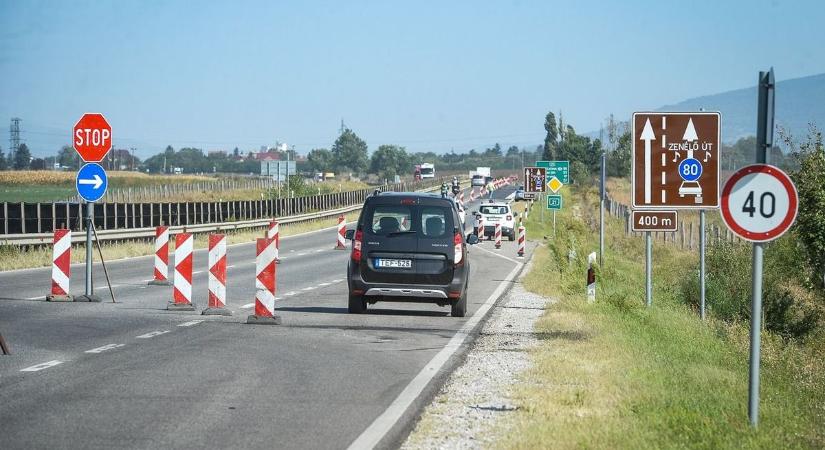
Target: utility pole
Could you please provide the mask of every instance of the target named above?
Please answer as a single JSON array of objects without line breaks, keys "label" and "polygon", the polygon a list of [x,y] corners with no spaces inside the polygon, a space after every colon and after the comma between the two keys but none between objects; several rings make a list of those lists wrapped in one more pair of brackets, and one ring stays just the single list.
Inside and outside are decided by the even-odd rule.
[{"label": "utility pole", "polygon": [[19,147],[20,143],[20,125],[21,119],[16,117],[11,119],[10,130],[10,139],[9,137],[10,146],[9,153],[13,159]]}]

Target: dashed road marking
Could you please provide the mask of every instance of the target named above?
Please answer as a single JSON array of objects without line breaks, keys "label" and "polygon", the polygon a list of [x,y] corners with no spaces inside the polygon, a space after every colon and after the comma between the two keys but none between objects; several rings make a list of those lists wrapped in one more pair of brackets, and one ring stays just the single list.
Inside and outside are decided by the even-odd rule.
[{"label": "dashed road marking", "polygon": [[62,364],[62,361],[56,360],[46,362],[42,363],[19,370],[22,372],[35,372],[49,368],[57,365]]},{"label": "dashed road marking", "polygon": [[182,323],[177,325],[179,327],[188,327],[196,325],[203,322],[205,320],[193,320],[191,321]]},{"label": "dashed road marking", "polygon": [[205,272],[202,270],[198,270],[200,271],[193,271],[192,274],[195,275]]},{"label": "dashed road marking", "polygon": [[43,299],[46,297],[42,295],[38,295],[40,296],[31,297],[27,297],[26,300],[32,300]]},{"label": "dashed road marking", "polygon": [[242,309],[248,309],[254,307],[254,303],[249,303],[241,306]]},{"label": "dashed road marking", "polygon": [[297,292],[293,291],[291,291],[284,294],[282,295],[285,297],[289,296],[293,296],[297,294]]},{"label": "dashed road marking", "polygon": [[307,287],[300,290],[305,291],[309,291],[317,288],[314,286],[309,286],[311,287]]},{"label": "dashed road marking", "polygon": [[230,269],[235,267],[234,263],[233,265],[229,265],[225,268]]},{"label": "dashed road marking", "polygon": [[307,254],[306,252],[300,252],[302,253],[298,253],[297,256],[303,256]]},{"label": "dashed road marking", "polygon": [[323,287],[326,286],[328,286],[332,283],[326,282],[322,282],[324,283],[319,283],[319,286]]},{"label": "dashed road marking", "polygon": [[325,250],[326,249],[320,248],[314,251],[317,253],[319,253]]},{"label": "dashed road marking", "polygon": [[126,344],[108,344],[103,346],[85,351],[84,353],[96,354],[101,353],[105,351],[121,347],[122,347]]},{"label": "dashed road marking", "polygon": [[273,299],[277,301],[283,299],[280,297],[276,297]]},{"label": "dashed road marking", "polygon": [[146,339],[150,338],[164,334],[168,333],[172,330],[165,330],[161,331],[155,331],[147,333],[143,335],[138,336],[135,338],[142,339]]}]

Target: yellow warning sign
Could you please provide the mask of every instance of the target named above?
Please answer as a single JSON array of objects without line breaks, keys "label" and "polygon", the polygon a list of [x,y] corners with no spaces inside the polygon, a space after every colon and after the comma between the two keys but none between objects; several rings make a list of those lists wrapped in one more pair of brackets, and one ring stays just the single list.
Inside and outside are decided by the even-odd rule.
[{"label": "yellow warning sign", "polygon": [[547,185],[553,193],[557,193],[563,186],[563,184],[558,178],[554,177],[552,177],[548,183]]}]

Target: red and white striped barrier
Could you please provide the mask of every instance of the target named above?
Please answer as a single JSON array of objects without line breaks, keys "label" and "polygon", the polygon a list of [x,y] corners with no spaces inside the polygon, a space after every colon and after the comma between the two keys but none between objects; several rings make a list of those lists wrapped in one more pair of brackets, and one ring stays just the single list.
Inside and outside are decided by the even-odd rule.
[{"label": "red and white striped barrier", "polygon": [[53,250],[52,285],[50,294],[46,297],[47,301],[73,301],[73,297],[69,295],[70,283],[71,243],[71,231],[67,229],[58,229],[54,231]]},{"label": "red and white striped barrier", "polygon": [[254,314],[247,317],[247,324],[271,324],[276,325],[281,323],[281,318],[274,313],[275,304],[276,282],[276,246],[274,240],[264,238],[257,240],[256,247],[256,290],[254,310]]},{"label": "red and white striped barrier", "polygon": [[167,226],[158,226],[156,229],[155,250],[154,267],[154,279],[147,284],[152,285],[156,285],[169,286],[171,283],[168,278],[169,254],[169,231]]},{"label": "red and white striped barrier", "polygon": [[496,222],[494,230],[495,242],[495,248],[498,249],[501,247],[501,236],[502,238],[501,229],[501,224]]},{"label": "red and white striped barrier", "polygon": [[481,197],[485,197],[483,196],[487,195],[487,191],[486,186],[483,186],[481,189]]},{"label": "red and white striped barrier", "polygon": [[266,237],[275,241],[276,254],[275,259],[276,257],[276,263],[280,263],[279,254],[279,222],[274,220],[270,222],[269,227],[267,231]]},{"label": "red and white striped barrier", "polygon": [[338,219],[337,238],[335,249],[340,250],[346,250],[345,239],[345,233],[346,227],[345,218],[342,214]]},{"label": "red and white striped barrier", "polygon": [[462,189],[459,193],[458,199],[458,203],[462,205],[464,204],[464,192]]},{"label": "red and white striped barrier", "polygon": [[473,202],[475,199],[475,187],[471,188],[469,196],[469,202]]},{"label": "red and white striped barrier", "polygon": [[525,229],[523,226],[519,226],[518,229],[518,251],[517,255],[518,257],[522,257],[524,256],[525,248]]},{"label": "red and white striped barrier", "polygon": [[184,233],[175,234],[175,249],[174,254],[175,262],[174,277],[173,302],[168,305],[167,309],[171,310],[186,311],[194,311],[194,305],[192,304],[193,240],[192,233]]},{"label": "red and white striped barrier", "polygon": [[477,217],[477,235],[480,243],[484,238],[484,220],[483,216],[479,215]]},{"label": "red and white striped barrier", "polygon": [[227,269],[226,252],[226,239],[224,234],[209,234],[208,239],[208,303],[207,308],[202,311],[203,315],[230,315],[233,313],[226,306],[226,273]]}]

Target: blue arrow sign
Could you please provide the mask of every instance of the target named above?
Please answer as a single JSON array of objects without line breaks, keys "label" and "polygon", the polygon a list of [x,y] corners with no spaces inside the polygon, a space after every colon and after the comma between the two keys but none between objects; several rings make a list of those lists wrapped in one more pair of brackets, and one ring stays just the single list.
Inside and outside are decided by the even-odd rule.
[{"label": "blue arrow sign", "polygon": [[107,189],[108,183],[106,172],[99,164],[93,163],[87,163],[79,170],[76,176],[76,188],[79,195],[85,200],[89,202],[93,202],[99,200],[105,193]]}]

